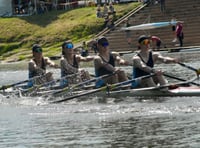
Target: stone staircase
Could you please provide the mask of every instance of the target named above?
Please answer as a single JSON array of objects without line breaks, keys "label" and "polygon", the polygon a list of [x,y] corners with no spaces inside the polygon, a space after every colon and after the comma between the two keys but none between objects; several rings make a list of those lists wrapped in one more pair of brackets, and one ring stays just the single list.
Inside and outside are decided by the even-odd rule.
[{"label": "stone staircase", "polygon": [[123,20],[128,17],[132,26],[137,25],[145,23],[160,22],[171,21],[171,20],[174,15],[176,19],[184,22],[183,26],[184,38],[183,46],[200,46],[200,0],[166,0],[166,13],[162,13],[160,10],[160,5],[158,4],[156,5],[150,4],[143,7],[140,6],[140,10],[139,8],[138,11],[134,11],[130,14],[125,17],[124,16],[121,20],[117,22],[115,30],[108,30],[108,29],[98,35],[103,35],[107,37],[110,43],[110,48],[114,51],[130,51],[137,50],[138,43],[137,42],[138,37],[143,34],[150,35],[154,35],[159,36],[167,47],[168,48],[174,48],[175,43],[171,43],[174,37],[171,26],[161,28],[142,31],[131,31],[132,37],[132,42],[131,46],[127,44],[126,36],[124,31],[120,31],[120,28],[125,25],[124,24]]}]

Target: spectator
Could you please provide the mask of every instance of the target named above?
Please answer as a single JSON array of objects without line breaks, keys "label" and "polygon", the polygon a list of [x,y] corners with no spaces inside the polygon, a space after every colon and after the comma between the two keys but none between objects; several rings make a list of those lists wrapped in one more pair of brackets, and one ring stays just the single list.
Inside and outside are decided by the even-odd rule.
[{"label": "spectator", "polygon": [[91,50],[93,50],[96,55],[98,50],[97,44],[97,41],[95,40],[94,39],[91,43]]},{"label": "spectator", "polygon": [[101,11],[101,7],[102,6],[98,5],[97,6],[96,14],[97,18],[102,18],[103,16],[102,12]]},{"label": "spectator", "polygon": [[108,17],[107,23],[106,26],[108,29],[114,30],[114,22],[112,17]]},{"label": "spectator", "polygon": [[89,55],[88,52],[88,47],[85,41],[84,41],[82,45],[82,47],[81,56],[86,57]]},{"label": "spectator", "polygon": [[159,50],[162,43],[161,39],[157,36],[150,36],[149,39],[151,41],[152,49],[155,50]]},{"label": "spectator", "polygon": [[162,13],[164,13],[166,9],[165,4],[165,0],[160,0],[160,8]]},{"label": "spectator", "polygon": [[114,9],[112,2],[110,2],[109,5],[109,9],[108,14],[111,15],[115,15],[116,11]]},{"label": "spectator", "polygon": [[[131,43],[131,30],[125,30],[127,42],[130,46]],[[124,23],[125,21],[124,27],[130,27],[131,26],[129,22],[129,19],[127,19],[129,18],[125,19]]]},{"label": "spectator", "polygon": [[103,14],[104,18],[106,16],[108,16],[108,8],[106,2],[103,7]]},{"label": "spectator", "polygon": [[176,34],[177,38],[179,41],[179,46],[182,47],[183,45],[184,34],[183,33],[183,26],[182,22],[178,21],[176,27]]},{"label": "spectator", "polygon": [[[173,24],[172,26],[172,30],[174,38],[172,42],[176,42],[177,41],[176,32],[176,24]],[[177,21],[176,20],[175,16],[174,15],[171,20],[172,23]]]}]

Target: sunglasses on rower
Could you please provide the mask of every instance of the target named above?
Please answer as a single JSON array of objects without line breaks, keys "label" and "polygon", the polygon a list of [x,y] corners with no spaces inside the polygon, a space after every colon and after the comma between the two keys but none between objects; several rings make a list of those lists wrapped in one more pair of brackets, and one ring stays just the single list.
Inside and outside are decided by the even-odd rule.
[{"label": "sunglasses on rower", "polygon": [[107,42],[105,42],[101,44],[103,45],[101,46],[105,47],[109,46],[109,43]]},{"label": "sunglasses on rower", "polygon": [[141,44],[146,45],[150,44],[150,40],[148,39],[146,39],[142,41]]},{"label": "sunglasses on rower", "polygon": [[72,43],[69,43],[64,46],[68,49],[73,49],[74,47]]},{"label": "sunglasses on rower", "polygon": [[38,48],[40,47],[36,48],[33,50],[33,51],[37,53],[42,53],[42,48]]}]

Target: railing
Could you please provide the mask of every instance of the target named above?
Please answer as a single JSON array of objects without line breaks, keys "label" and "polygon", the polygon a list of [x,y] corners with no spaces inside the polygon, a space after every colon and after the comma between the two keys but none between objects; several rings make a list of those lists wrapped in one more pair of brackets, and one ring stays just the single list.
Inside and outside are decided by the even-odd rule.
[{"label": "railing", "polygon": [[[142,4],[129,12],[125,15],[120,18],[114,22],[114,25],[115,27],[119,25],[124,22],[124,20],[128,18],[134,14],[138,12],[142,9],[148,5],[149,4],[144,3],[146,4]],[[104,29],[96,35],[94,39],[91,40],[87,41],[88,43],[91,42],[96,38],[97,38],[104,35],[110,31],[112,29],[110,28],[106,28]],[[83,44],[77,44],[75,48],[76,49],[80,48],[82,45]]]},{"label": "railing", "polygon": [[[147,4],[143,4],[145,5],[141,5],[137,7],[125,15],[123,16],[119,19],[114,22],[114,25],[115,27],[119,25],[124,22],[124,20],[128,18],[139,11],[144,8]],[[103,30],[94,37],[97,38],[100,36],[102,36],[109,32],[111,29],[110,28],[106,28]]]}]

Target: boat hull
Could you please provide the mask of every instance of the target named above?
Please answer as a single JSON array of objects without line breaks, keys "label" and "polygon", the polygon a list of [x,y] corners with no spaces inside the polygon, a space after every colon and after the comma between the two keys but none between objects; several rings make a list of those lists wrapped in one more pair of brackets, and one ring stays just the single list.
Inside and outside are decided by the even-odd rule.
[{"label": "boat hull", "polygon": [[124,97],[122,96],[139,97],[169,97],[186,96],[200,96],[200,88],[198,87],[178,87],[178,88],[170,90],[163,89],[151,88],[132,89],[116,91],[112,91],[108,93],[107,94],[107,95],[115,97],[120,97],[118,96]]},{"label": "boat hull", "polygon": [[159,28],[164,27],[171,25],[175,25],[177,22],[159,22],[155,23],[150,23],[133,26],[127,27],[122,27],[121,30],[146,30]]}]

